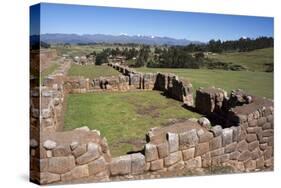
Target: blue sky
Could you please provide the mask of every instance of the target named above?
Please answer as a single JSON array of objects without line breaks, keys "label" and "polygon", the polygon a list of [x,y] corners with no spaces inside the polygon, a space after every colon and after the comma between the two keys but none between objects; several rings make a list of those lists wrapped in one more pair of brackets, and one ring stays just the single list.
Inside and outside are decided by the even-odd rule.
[{"label": "blue sky", "polygon": [[255,38],[261,36],[273,36],[273,18],[265,17],[243,16],[239,16],[215,14],[190,13],[185,12],[150,10],[102,7],[56,4],[45,4],[41,4],[41,33],[52,33],[85,34],[109,34],[118,35],[122,34],[135,35],[143,35],[164,36],[176,38],[185,38],[189,40],[196,40],[204,42],[214,39],[228,40],[237,39],[241,37],[246,37]]}]

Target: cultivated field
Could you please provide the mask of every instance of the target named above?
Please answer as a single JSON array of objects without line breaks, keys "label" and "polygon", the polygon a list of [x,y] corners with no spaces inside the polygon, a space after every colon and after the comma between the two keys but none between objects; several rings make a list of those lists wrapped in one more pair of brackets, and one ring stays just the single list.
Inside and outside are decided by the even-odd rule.
[{"label": "cultivated field", "polygon": [[200,87],[206,87],[213,86],[222,88],[229,92],[233,89],[239,88],[244,90],[254,95],[270,98],[273,99],[273,73],[260,72],[242,71],[229,71],[219,70],[197,69],[180,69],[158,68],[136,68],[137,71],[144,72],[160,72],[173,73],[185,79],[190,80],[193,85],[194,91]]},{"label": "cultivated field", "polygon": [[68,72],[68,76],[83,76],[86,78],[94,79],[95,78],[102,76],[106,77],[109,76],[115,76],[119,75],[119,72],[110,67],[109,67],[105,65],[98,66],[94,65],[88,65],[84,66],[80,65],[72,64],[70,69]]},{"label": "cultivated field", "polygon": [[87,126],[91,129],[96,129],[101,131],[101,134],[107,138],[113,156],[124,154],[129,151],[142,149],[145,133],[147,133],[150,128],[168,124],[177,121],[179,121],[193,117],[200,117],[199,114],[189,111],[182,107],[182,102],[167,98],[163,96],[157,91],[125,92],[104,93],[72,94],[67,95],[67,109],[65,113],[64,129],[69,130],[83,126]]}]

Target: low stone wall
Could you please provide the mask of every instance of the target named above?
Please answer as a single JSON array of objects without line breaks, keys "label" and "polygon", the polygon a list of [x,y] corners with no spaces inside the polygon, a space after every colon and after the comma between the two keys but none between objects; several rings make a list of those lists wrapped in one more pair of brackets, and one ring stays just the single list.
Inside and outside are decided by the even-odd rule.
[{"label": "low stone wall", "polygon": [[193,100],[192,85],[190,82],[181,80],[175,75],[171,74],[153,73],[139,73],[127,67],[122,66],[118,64],[109,63],[108,65],[112,67],[124,75],[129,77],[129,83],[130,89],[134,89],[157,90],[162,91],[168,96],[175,99],[183,102],[188,106],[193,106]]},{"label": "low stone wall", "polygon": [[34,144],[31,147],[31,158],[30,162],[31,180],[40,184],[58,183],[60,182],[67,183],[77,179],[86,181],[89,179],[99,181],[107,181],[110,173],[108,169],[108,164],[111,160],[111,157],[106,140],[100,136],[98,131],[90,131],[84,128],[81,128],[76,130],[67,132],[56,132],[49,134],[45,133],[41,135],[41,140],[40,144],[34,139],[30,141]]}]

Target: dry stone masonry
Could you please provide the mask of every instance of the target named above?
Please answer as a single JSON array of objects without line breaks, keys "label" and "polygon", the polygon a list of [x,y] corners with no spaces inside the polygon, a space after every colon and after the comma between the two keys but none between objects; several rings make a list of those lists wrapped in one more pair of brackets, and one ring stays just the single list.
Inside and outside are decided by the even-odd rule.
[{"label": "dry stone masonry", "polygon": [[[139,73],[126,67],[115,64],[108,64],[121,73],[118,77],[105,77],[92,80],[86,78],[65,76],[70,66],[70,62],[64,61],[58,70],[44,80],[43,86],[32,88],[30,95],[31,99],[30,116],[31,131],[30,146],[30,180],[40,184],[59,183],[139,179],[161,177],[166,177],[165,174],[174,173],[175,177],[177,172],[183,170],[202,169],[212,167],[230,166],[237,172],[246,172],[273,169],[274,137],[274,118],[273,101],[247,94],[241,90],[232,91],[229,98],[224,90],[215,88],[201,88],[196,91],[195,107],[193,103],[192,86],[190,82],[180,80],[176,75],[157,73]],[[158,90],[170,97],[183,102],[185,105],[192,106],[197,111],[206,116],[198,119],[191,119],[184,122],[152,129],[146,134],[147,141],[142,151],[112,158],[106,139],[102,136],[98,130],[91,130],[87,127],[83,127],[70,131],[60,132],[64,100],[65,96],[69,93],[82,93],[100,91],[126,91],[135,89],[144,90]],[[209,122],[209,115],[223,120],[221,125]]]}]

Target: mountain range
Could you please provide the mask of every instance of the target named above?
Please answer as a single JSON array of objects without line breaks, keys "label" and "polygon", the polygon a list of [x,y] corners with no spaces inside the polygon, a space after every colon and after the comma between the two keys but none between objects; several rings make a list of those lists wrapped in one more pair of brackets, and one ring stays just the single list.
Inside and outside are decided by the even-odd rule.
[{"label": "mountain range", "polygon": [[[96,34],[86,34],[82,35],[74,34],[63,34],[57,33],[55,34],[41,34],[40,39],[41,37],[41,41],[52,44],[61,43],[68,43],[72,44],[85,43],[119,43],[123,44],[128,43],[142,44],[153,45],[187,45],[191,43],[197,44],[203,42],[197,41],[193,41],[185,39],[177,39],[169,37],[150,36],[140,35],[131,35],[133,36],[123,34],[119,35]],[[39,36],[37,36],[37,37],[33,35],[32,37],[31,35],[31,41]]]}]

